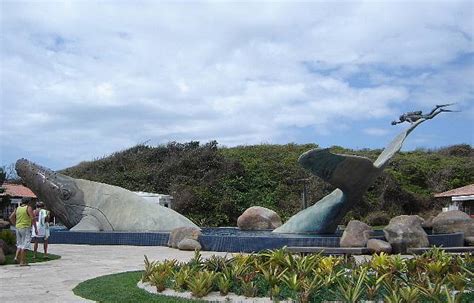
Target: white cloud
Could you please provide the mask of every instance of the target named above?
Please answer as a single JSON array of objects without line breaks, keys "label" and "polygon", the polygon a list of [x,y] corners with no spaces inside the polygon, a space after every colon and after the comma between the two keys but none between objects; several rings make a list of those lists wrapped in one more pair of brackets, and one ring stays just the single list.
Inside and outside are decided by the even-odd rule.
[{"label": "white cloud", "polygon": [[370,135],[379,136],[384,136],[388,134],[389,132],[389,131],[385,129],[375,128],[366,128],[368,129],[364,129],[363,132]]},{"label": "white cloud", "polygon": [[[67,150],[68,156],[57,165],[69,165],[150,139],[157,143],[175,140],[215,140],[228,145],[284,141],[289,130],[330,135],[343,127],[349,130],[356,121],[367,133],[378,128],[363,124],[376,120],[390,121],[400,112],[415,106],[427,107],[445,100],[457,101],[464,110],[472,107],[474,93],[472,88],[473,68],[472,59],[461,60],[463,55],[473,57],[473,2],[466,1],[401,3],[364,1],[358,2],[272,3],[159,2],[147,1],[125,3],[69,1],[61,3],[2,2],[0,54],[2,58],[1,73],[1,141],[21,145],[33,155],[46,150],[58,157]],[[68,138],[73,133],[76,141],[57,140],[57,137]],[[6,118],[21,116],[21,121]],[[335,139],[334,144],[345,145]]]}]

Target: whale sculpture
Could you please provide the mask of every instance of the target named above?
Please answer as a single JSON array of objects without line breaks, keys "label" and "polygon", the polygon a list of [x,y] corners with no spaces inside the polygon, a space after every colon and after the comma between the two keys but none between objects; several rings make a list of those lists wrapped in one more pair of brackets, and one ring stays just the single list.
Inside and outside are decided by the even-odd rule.
[{"label": "whale sculpture", "polygon": [[182,215],[170,209],[148,201],[134,193],[123,188],[106,184],[81,179],[77,179],[55,172],[24,159],[16,161],[16,169],[18,174],[26,184],[64,224],[73,231],[168,231],[180,227],[197,227],[194,223]]},{"label": "whale sculpture", "polygon": [[392,157],[400,150],[405,139],[417,126],[442,112],[450,112],[450,110],[438,110],[438,109],[452,104],[439,105],[428,115],[419,115],[415,121],[408,121],[411,125],[395,137],[379,156],[374,163],[367,158],[358,156],[333,154],[327,149],[314,149],[304,153],[299,157],[298,161],[304,168],[337,188],[331,193],[320,200],[310,207],[303,210],[294,215],[284,224],[272,231],[276,233],[314,233],[321,234],[334,233],[338,225],[350,209],[358,202],[369,187],[381,173]]}]

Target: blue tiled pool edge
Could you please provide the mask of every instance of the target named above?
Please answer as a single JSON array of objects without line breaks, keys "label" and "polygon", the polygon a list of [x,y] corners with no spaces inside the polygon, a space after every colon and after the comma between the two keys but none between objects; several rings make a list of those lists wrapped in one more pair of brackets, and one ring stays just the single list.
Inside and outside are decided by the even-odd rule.
[{"label": "blue tiled pool edge", "polygon": [[[304,235],[292,236],[287,234],[283,236],[234,236],[212,235],[204,234],[198,237],[204,251],[249,252],[255,252],[267,249],[276,249],[285,246],[308,247],[339,247],[340,236],[326,236]],[[123,245],[146,246],[167,246],[169,236],[169,232],[74,232],[61,230],[52,232],[49,241],[52,244],[77,244],[100,245]],[[464,245],[464,233],[455,233],[453,234],[447,234],[427,235],[431,246],[458,247]],[[373,238],[384,239],[383,236],[377,236]]]},{"label": "blue tiled pool edge", "polygon": [[77,244],[100,245],[123,245],[146,246],[166,246],[169,238],[169,233],[165,232],[89,232],[81,232],[79,231],[75,232],[62,230],[51,232],[49,243],[56,244]]}]

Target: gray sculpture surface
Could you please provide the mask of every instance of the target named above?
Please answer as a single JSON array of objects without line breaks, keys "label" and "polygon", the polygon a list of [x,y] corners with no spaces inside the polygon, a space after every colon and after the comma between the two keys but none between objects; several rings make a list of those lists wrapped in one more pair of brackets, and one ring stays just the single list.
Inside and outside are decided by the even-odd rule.
[{"label": "gray sculpture surface", "polygon": [[116,186],[80,179],[72,178],[37,165],[25,159],[21,159],[16,162],[16,169],[18,174],[27,185],[64,224],[73,231],[169,231],[178,227],[197,227],[194,223],[180,214],[168,208],[149,202],[130,191]]},{"label": "gray sculpture surface", "polygon": [[333,154],[327,149],[313,149],[301,155],[298,160],[301,165],[315,175],[321,178],[337,188],[331,193],[320,200],[312,206],[301,211],[292,217],[284,224],[272,232],[281,233],[315,233],[322,234],[335,232],[338,225],[349,210],[358,202],[369,187],[381,173],[392,157],[400,150],[405,139],[418,125],[442,112],[450,111],[439,108],[448,105],[437,106],[430,114],[421,116],[414,120],[408,128],[396,136],[373,163],[368,158],[350,155]]}]

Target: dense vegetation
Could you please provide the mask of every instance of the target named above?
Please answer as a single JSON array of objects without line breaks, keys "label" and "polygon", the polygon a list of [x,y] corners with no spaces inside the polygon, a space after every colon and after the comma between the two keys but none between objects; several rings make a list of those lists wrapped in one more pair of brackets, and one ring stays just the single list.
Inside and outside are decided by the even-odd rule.
[{"label": "dense vegetation", "polygon": [[276,250],[247,255],[236,255],[231,258],[215,256],[203,260],[198,250],[188,263],[180,263],[176,260],[150,261],[145,257],[145,266],[142,278],[142,282],[151,284],[159,294],[169,287],[177,292],[190,291],[195,298],[203,298],[213,291],[219,291],[222,296],[232,293],[247,297],[269,297],[274,301],[288,298],[297,302],[324,302],[338,300],[345,302],[362,302],[361,300],[407,303],[416,302],[472,302],[473,258],[469,255],[452,255],[436,248],[414,258],[405,258],[400,255],[389,256],[384,253],[373,255],[370,261],[356,262],[354,258],[346,257],[323,256],[319,254],[303,256],[290,254],[284,248]]},{"label": "dense vegetation", "polygon": [[[172,142],[166,145],[154,147],[142,144],[134,147],[91,162],[83,162],[61,172],[74,177],[92,180],[120,186],[133,191],[141,191],[170,194],[174,197],[174,208],[190,218],[200,225],[216,226],[235,225],[238,216],[248,207],[258,205],[270,208],[276,211],[285,219],[296,213],[301,206],[302,179],[307,179],[308,200],[314,203],[334,189],[330,185],[313,176],[298,165],[297,159],[300,154],[317,146],[312,144],[300,145],[295,144],[242,146],[230,148],[218,148],[217,142],[213,141],[203,145],[198,142],[180,143]],[[365,220],[370,224],[376,225],[385,224],[390,217],[401,214],[419,214],[426,217],[439,209],[445,201],[432,198],[432,193],[439,192],[474,183],[474,151],[470,145],[456,145],[436,150],[419,150],[397,154],[383,173],[365,195],[357,207],[347,214],[346,221],[353,218]],[[332,152],[361,155],[375,160],[382,150],[350,150],[339,147],[333,147]]]}]

